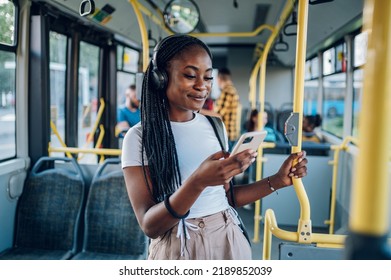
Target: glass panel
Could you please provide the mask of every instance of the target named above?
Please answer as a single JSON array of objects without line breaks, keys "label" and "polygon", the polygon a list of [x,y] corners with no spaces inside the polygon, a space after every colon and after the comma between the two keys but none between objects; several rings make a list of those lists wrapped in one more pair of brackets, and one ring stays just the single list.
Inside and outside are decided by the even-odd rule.
[{"label": "glass panel", "polygon": [[[61,34],[54,32],[50,32],[50,94],[51,126],[54,125],[54,129],[51,130],[50,141],[52,147],[61,147],[65,140],[65,100],[66,78],[66,59],[67,37]],[[51,156],[63,156],[63,153],[51,153]]]},{"label": "glass panel", "polygon": [[336,71],[339,72],[346,72],[346,65],[347,67],[346,58],[346,44],[342,44],[336,47],[337,60],[336,58]]},{"label": "glass panel", "polygon": [[123,65],[123,70],[126,71],[135,73],[138,72],[139,52],[133,49],[128,48],[124,48]]},{"label": "glass panel", "polygon": [[[117,114],[117,123],[119,119],[119,115],[120,107],[121,107],[127,106],[125,104],[125,94],[130,85],[135,84],[136,82],[135,74],[131,74],[124,72],[117,71],[117,106],[116,110]],[[115,134],[119,139],[119,145],[120,149],[122,146],[122,142],[124,134],[120,132],[124,131],[122,126],[118,127],[116,125]],[[136,91],[137,93],[137,88]]]},{"label": "glass panel", "polygon": [[305,81],[304,86],[304,103],[303,114],[306,115],[314,115],[318,113],[317,106],[317,101],[319,82],[318,80],[311,80],[309,81]]},{"label": "glass panel", "polygon": [[306,60],[305,67],[305,80],[307,80],[311,79],[311,62],[309,59],[307,62]]},{"label": "glass panel", "polygon": [[[97,118],[97,114],[99,102],[98,97],[98,81],[99,59],[99,47],[84,42],[80,42],[79,84],[78,91],[78,146],[81,148],[94,148],[94,137],[99,127],[97,126],[95,131],[93,131]],[[83,163],[97,163],[97,157],[92,154],[79,154],[79,161]]]},{"label": "glass panel", "polygon": [[15,29],[16,31],[15,24],[15,5],[10,1],[5,0],[1,0],[0,3],[0,43],[2,44],[11,45],[15,45]]},{"label": "glass panel", "polygon": [[16,58],[14,53],[0,51],[0,121],[0,160],[11,158],[16,156],[16,136],[15,132],[16,126],[15,101],[15,72]]},{"label": "glass panel", "polygon": [[358,67],[364,64],[366,61],[367,50],[368,36],[367,32],[363,32],[363,33],[357,35],[354,39],[354,59],[353,63],[354,67]]},{"label": "glass panel", "polygon": [[135,76],[136,75],[118,71],[117,74],[117,105],[118,107],[125,103],[125,92],[126,90],[131,84],[135,84]]},{"label": "glass panel", "polygon": [[319,77],[319,61],[318,57],[316,57],[311,60],[311,76],[312,78],[316,78]]},{"label": "glass panel", "polygon": [[117,48],[117,68],[118,70],[122,70],[123,66],[123,55],[124,47],[120,45],[118,45]]},{"label": "glass panel", "polygon": [[359,111],[360,113],[361,107],[360,109],[362,94],[362,89],[363,83],[362,85],[363,77],[363,71],[362,69],[358,69],[353,72],[353,107],[352,128],[352,136],[357,137],[358,135]]},{"label": "glass panel", "polygon": [[334,48],[328,50],[323,53],[323,74],[326,75],[331,74],[335,72],[335,53]]},{"label": "glass panel", "polygon": [[324,86],[323,111],[323,123],[322,128],[327,131],[333,134],[342,138],[343,134],[343,120],[344,108],[346,93],[346,73],[340,73],[330,76],[324,77],[323,88]]}]

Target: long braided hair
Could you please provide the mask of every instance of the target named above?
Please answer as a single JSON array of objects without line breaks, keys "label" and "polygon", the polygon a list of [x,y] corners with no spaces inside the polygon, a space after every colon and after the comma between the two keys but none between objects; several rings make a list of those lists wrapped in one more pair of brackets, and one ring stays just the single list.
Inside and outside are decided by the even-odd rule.
[{"label": "long braided hair", "polygon": [[[142,86],[141,108],[140,109],[142,129],[142,148],[141,152],[144,176],[148,187],[155,202],[160,202],[164,200],[164,196],[173,193],[182,183],[175,142],[169,118],[169,103],[166,92],[166,86],[158,90],[154,87],[153,72],[156,67],[161,72],[167,73],[170,62],[191,46],[196,45],[203,47],[212,59],[211,53],[208,47],[200,40],[194,37],[187,35],[174,35],[164,38],[154,51],[154,61],[151,61],[145,73]],[[145,156],[148,162],[148,167],[144,166]],[[147,179],[149,174],[150,182]],[[169,76],[165,74],[166,79]]]}]

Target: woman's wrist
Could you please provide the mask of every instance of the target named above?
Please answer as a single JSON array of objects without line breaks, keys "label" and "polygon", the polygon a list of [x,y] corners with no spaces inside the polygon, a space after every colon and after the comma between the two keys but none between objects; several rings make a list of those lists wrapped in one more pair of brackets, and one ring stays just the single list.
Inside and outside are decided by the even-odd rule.
[{"label": "woman's wrist", "polygon": [[191,189],[196,190],[200,193],[206,188],[206,185],[203,183],[202,182],[201,178],[199,177],[194,173],[186,180],[189,185],[191,186]]},{"label": "woman's wrist", "polygon": [[276,174],[273,175],[268,177],[268,183],[269,187],[272,186],[275,191],[276,191],[287,186],[281,178]]}]

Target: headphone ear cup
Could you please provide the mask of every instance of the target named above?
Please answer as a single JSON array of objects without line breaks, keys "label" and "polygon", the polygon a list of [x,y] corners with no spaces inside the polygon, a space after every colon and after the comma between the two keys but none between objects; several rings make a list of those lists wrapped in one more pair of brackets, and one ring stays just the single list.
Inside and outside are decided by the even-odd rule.
[{"label": "headphone ear cup", "polygon": [[165,72],[164,71],[160,71],[157,69],[153,69],[152,74],[152,82],[155,89],[156,90],[162,90],[166,88],[167,84],[167,76]]}]

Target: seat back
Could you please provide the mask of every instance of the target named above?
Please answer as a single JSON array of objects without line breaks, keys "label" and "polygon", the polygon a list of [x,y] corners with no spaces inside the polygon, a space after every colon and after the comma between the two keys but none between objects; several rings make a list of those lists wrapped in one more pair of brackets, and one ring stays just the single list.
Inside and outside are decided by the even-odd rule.
[{"label": "seat back", "polygon": [[[77,162],[73,158],[43,157],[35,164],[26,180],[23,192],[18,203],[16,221],[15,247],[19,247],[50,250],[65,250],[75,252],[77,248],[77,235],[83,203],[85,191],[85,186],[81,170]],[[67,163],[62,165],[57,162]]]},{"label": "seat back", "polygon": [[[85,233],[83,251],[88,252],[128,255],[146,255],[147,243],[147,239],[139,225],[127,194],[123,173],[120,167],[120,160],[114,158],[110,159],[106,159],[96,172],[92,181],[87,201],[85,215]],[[108,172],[103,172],[111,166],[114,164],[117,167]]]}]

